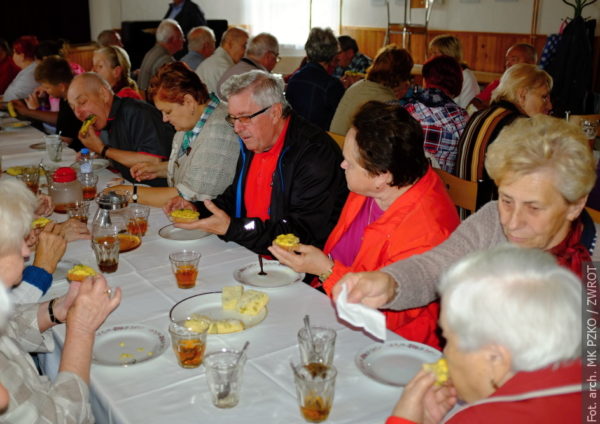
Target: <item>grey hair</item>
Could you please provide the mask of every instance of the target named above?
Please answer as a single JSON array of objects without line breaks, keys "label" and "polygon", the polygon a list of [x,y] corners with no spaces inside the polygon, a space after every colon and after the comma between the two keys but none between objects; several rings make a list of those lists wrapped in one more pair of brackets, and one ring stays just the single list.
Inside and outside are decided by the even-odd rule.
[{"label": "grey hair", "polygon": [[249,41],[246,53],[247,55],[259,58],[269,52],[277,54],[279,53],[279,46],[277,38],[272,35],[268,33],[260,33],[254,37]]},{"label": "grey hair", "polygon": [[573,273],[557,264],[553,256],[538,249],[527,249],[509,245],[503,245],[493,249],[477,252],[464,258],[450,268],[441,279],[439,290],[442,300],[442,312],[447,326],[457,337],[460,350],[473,351],[490,344],[499,344],[511,352],[513,371],[530,371],[579,357],[581,348],[581,329],[582,283]]},{"label": "grey hair", "polygon": [[20,252],[23,244],[24,239],[30,231],[33,214],[37,204],[37,200],[34,194],[29,190],[25,184],[17,180],[8,179],[0,181],[0,256]]},{"label": "grey hair", "polygon": [[283,109],[282,116],[287,116],[292,111],[286,99],[284,93],[284,82],[280,75],[276,75],[265,72],[261,70],[254,70],[241,74],[232,76],[225,81],[221,87],[221,92],[227,101],[231,96],[238,94],[247,89],[251,90],[253,100],[259,107],[267,107],[276,103],[281,103]]},{"label": "grey hair", "polygon": [[215,38],[214,31],[210,28],[206,26],[199,26],[193,28],[189,31],[187,35],[188,43],[188,50],[195,51],[201,50],[207,43],[215,43]]},{"label": "grey hair", "polygon": [[178,34],[177,30],[181,31],[180,27],[177,21],[173,19],[163,19],[160,23],[156,31],[156,41],[159,43],[164,43],[169,41],[173,37]]},{"label": "grey hair", "polygon": [[339,51],[339,44],[337,39],[330,28],[323,29],[318,27],[313,27],[310,32],[307,40],[305,46],[306,53],[309,61],[318,63],[325,62],[330,62],[336,55]]},{"label": "grey hair", "polygon": [[98,74],[94,72],[85,72],[75,76],[72,81],[71,86],[76,82],[80,80],[82,85],[85,92],[97,92],[104,88],[108,90],[112,94],[114,94],[112,88],[108,82]]}]

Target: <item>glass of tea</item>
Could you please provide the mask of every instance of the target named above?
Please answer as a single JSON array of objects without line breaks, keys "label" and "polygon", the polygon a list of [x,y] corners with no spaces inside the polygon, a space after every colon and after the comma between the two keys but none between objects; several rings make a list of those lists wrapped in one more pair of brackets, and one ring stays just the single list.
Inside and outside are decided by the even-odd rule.
[{"label": "glass of tea", "polygon": [[69,218],[74,218],[87,225],[88,220],[89,202],[81,201],[76,201],[68,207],[67,211]]},{"label": "glass of tea", "polygon": [[183,368],[197,368],[202,364],[206,347],[206,342],[208,326],[201,328],[187,328],[181,323],[171,323],[169,327],[169,331],[171,338],[173,350],[177,359],[179,365]]},{"label": "glass of tea", "polygon": [[198,273],[198,264],[201,256],[200,252],[192,250],[184,250],[173,252],[169,256],[173,272],[176,278],[178,287],[182,289],[187,289],[192,288],[195,286]]},{"label": "glass of tea", "polygon": [[131,218],[128,224],[128,231],[130,234],[137,235],[141,237],[145,235],[147,231],[148,227],[148,220],[150,209],[148,206],[137,204],[130,204],[129,208],[131,212]]},{"label": "glass of tea", "polygon": [[316,423],[323,422],[328,418],[333,402],[337,372],[335,366],[315,363],[304,365],[292,365],[294,372],[294,376],[298,402],[301,414],[306,422]]},{"label": "glass of tea", "polygon": [[93,200],[97,193],[97,189],[98,175],[91,173],[81,173],[78,175],[78,179],[82,187],[83,200]]},{"label": "glass of tea", "polygon": [[28,188],[35,194],[39,193],[38,192],[39,184],[39,167],[36,165],[30,165],[22,167],[22,172],[18,175],[18,179],[25,183]]},{"label": "glass of tea", "polygon": [[104,273],[111,273],[117,271],[118,267],[120,244],[119,238],[115,235],[105,235],[92,238],[92,245],[100,271]]}]

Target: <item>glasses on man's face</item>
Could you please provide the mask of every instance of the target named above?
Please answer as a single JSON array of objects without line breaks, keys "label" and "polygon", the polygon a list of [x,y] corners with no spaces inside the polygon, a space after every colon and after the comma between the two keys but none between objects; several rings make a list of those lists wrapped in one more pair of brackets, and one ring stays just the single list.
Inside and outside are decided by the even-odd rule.
[{"label": "glasses on man's face", "polygon": [[275,59],[277,63],[280,62],[281,58],[279,54],[279,53],[272,51],[269,52],[272,53],[275,57]]},{"label": "glasses on man's face", "polygon": [[239,116],[236,117],[229,114],[225,117],[226,122],[231,126],[233,127],[234,126],[236,121],[237,121],[241,124],[245,125],[250,123],[252,119],[253,118],[263,113],[269,109],[272,105],[270,105],[252,114]]}]

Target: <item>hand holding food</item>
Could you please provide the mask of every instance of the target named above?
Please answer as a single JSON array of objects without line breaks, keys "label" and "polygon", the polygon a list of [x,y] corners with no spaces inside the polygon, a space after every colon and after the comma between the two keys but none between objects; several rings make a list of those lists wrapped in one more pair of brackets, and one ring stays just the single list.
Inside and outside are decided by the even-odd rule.
[{"label": "hand holding food", "polygon": [[45,227],[48,223],[52,222],[52,220],[44,217],[41,217],[36,219],[32,222],[31,227],[33,229],[41,229]]},{"label": "hand holding food", "polygon": [[173,222],[180,223],[185,223],[192,222],[199,219],[199,212],[187,209],[178,209],[170,212],[170,217]]},{"label": "hand holding food", "polygon": [[291,252],[294,252],[294,249],[298,247],[300,240],[298,237],[291,233],[289,234],[280,234],[275,238],[274,243],[275,244]]},{"label": "hand holding food", "polygon": [[445,358],[440,358],[437,362],[433,363],[429,363],[423,364],[423,370],[431,372],[436,376],[436,380],[435,385],[440,386],[447,382],[449,378],[448,367],[447,362]]},{"label": "hand holding food", "polygon": [[89,276],[94,276],[98,273],[94,269],[86,265],[78,264],[71,268],[67,273],[67,279],[70,281],[82,281]]},{"label": "hand holding food", "polygon": [[90,127],[95,123],[97,119],[96,115],[91,114],[93,115],[90,115],[84,120],[79,132],[80,136],[85,137],[87,136]]}]

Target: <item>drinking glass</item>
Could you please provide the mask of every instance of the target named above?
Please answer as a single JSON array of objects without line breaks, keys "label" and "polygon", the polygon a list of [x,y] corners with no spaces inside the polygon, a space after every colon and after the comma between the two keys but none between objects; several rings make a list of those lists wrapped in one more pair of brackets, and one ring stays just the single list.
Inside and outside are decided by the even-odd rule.
[{"label": "drinking glass", "polygon": [[197,368],[202,364],[206,347],[206,339],[208,326],[204,327],[202,331],[193,331],[187,328],[181,323],[171,323],[169,327],[169,331],[171,338],[172,346],[180,366],[184,368]]},{"label": "drinking glass", "polygon": [[195,286],[198,273],[198,265],[201,255],[199,252],[192,250],[187,250],[183,250],[174,252],[169,255],[169,258],[172,266],[172,270],[176,278],[178,287],[182,289],[187,289],[192,288]]},{"label": "drinking glass", "polygon": [[312,345],[305,327],[301,328],[297,334],[302,364],[319,363],[327,365],[332,365],[334,356],[335,348],[336,334],[335,330],[329,328],[314,326],[310,326],[313,338]]},{"label": "drinking glass", "polygon": [[307,422],[318,423],[326,420],[331,410],[333,402],[337,372],[336,367],[313,363],[306,365],[291,365],[294,369],[294,376],[298,402],[301,414]]},{"label": "drinking glass", "polygon": [[43,137],[46,145],[46,149],[49,159],[54,162],[60,162],[62,159],[63,142],[59,135],[48,135]]},{"label": "drinking glass", "polygon": [[204,359],[204,365],[206,369],[207,383],[212,396],[212,401],[215,406],[219,408],[231,408],[237,405],[239,401],[239,397],[242,380],[243,369],[246,361],[245,353],[240,356],[240,351],[234,349],[224,348],[221,350],[207,354]]}]

